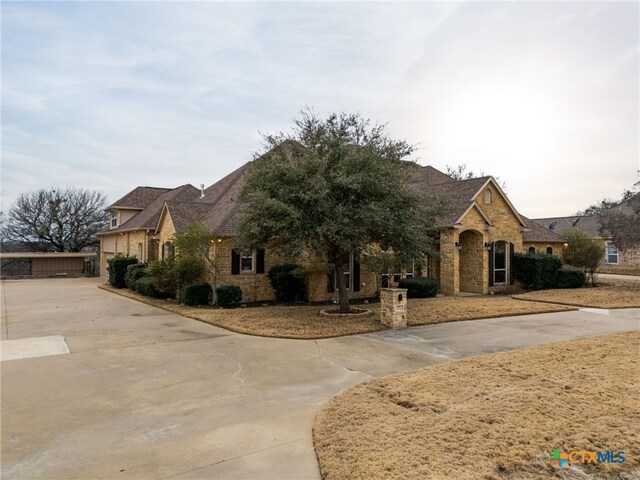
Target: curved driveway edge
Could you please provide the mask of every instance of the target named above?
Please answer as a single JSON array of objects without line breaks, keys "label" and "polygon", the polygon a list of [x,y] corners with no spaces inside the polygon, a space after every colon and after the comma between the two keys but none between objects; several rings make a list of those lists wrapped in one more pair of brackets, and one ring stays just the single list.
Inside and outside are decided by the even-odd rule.
[{"label": "curved driveway edge", "polygon": [[128,478],[315,479],[320,478],[311,435],[314,417],[324,402],[340,390],[372,377],[400,372],[475,355],[588,336],[639,329],[640,309],[601,311],[578,311],[449,323],[322,340],[288,340],[240,335],[97,289],[93,278],[4,281],[3,340],[58,335],[64,336],[71,354],[5,361],[1,363],[2,401],[2,478]]}]

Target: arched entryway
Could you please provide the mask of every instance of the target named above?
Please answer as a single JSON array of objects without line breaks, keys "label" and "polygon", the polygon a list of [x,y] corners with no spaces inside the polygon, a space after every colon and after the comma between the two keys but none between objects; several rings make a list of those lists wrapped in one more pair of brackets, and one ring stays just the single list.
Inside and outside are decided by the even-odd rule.
[{"label": "arched entryway", "polygon": [[458,244],[459,252],[459,288],[460,292],[478,293],[482,294],[484,278],[483,269],[483,257],[484,253],[483,244],[483,237],[481,233],[473,230],[466,230],[459,235],[459,240]]}]

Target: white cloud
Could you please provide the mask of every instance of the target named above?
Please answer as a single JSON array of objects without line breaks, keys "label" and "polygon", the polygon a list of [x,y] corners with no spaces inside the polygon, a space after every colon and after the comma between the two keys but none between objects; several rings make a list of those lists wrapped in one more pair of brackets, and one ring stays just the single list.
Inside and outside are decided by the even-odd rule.
[{"label": "white cloud", "polygon": [[[597,6],[581,3],[251,3],[154,2],[98,3],[3,3],[2,109],[3,200],[10,203],[23,189],[70,183],[106,191],[113,201],[137,184],[170,186],[188,183],[211,183],[251,158],[261,145],[259,133],[287,129],[298,110],[308,104],[320,111],[355,111],[388,124],[391,134],[419,144],[420,161],[444,169],[446,164],[467,163],[473,170],[494,173],[507,182],[514,204],[529,216],[570,213],[606,196],[615,196],[630,184],[638,164],[638,4],[628,3]],[[28,173],[28,182],[17,181]]]}]

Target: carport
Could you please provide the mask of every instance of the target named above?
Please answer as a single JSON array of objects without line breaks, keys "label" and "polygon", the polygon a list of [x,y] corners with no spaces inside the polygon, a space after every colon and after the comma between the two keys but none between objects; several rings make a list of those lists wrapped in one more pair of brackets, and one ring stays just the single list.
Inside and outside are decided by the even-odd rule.
[{"label": "carport", "polygon": [[77,277],[93,274],[91,266],[95,263],[90,260],[98,255],[96,253],[88,252],[54,252],[50,253],[28,252],[1,252],[0,259],[2,266],[1,277]]}]

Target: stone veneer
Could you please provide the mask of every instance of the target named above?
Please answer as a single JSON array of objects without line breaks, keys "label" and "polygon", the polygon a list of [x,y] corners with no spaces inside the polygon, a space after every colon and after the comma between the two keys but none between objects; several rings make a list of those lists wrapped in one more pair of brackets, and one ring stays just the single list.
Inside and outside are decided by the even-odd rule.
[{"label": "stone veneer", "polygon": [[381,323],[391,328],[407,328],[407,289],[393,288],[380,288],[380,319]]},{"label": "stone veneer", "polygon": [[[489,287],[489,253],[483,244],[501,240],[514,245],[515,252],[523,252],[522,232],[523,228],[512,209],[494,185],[488,184],[492,191],[491,203],[484,203],[484,189],[476,196],[474,204],[454,227],[445,228],[441,229],[440,246],[440,289],[444,294],[456,295],[465,290],[485,294],[492,290],[499,290],[502,286]],[[487,222],[479,210],[480,208],[491,221],[492,225]],[[456,241],[461,243],[463,248],[461,252],[455,245]],[[465,243],[470,251],[468,255],[465,251]],[[465,232],[470,230],[474,233],[470,234]],[[476,255],[474,260],[471,251]]]}]

